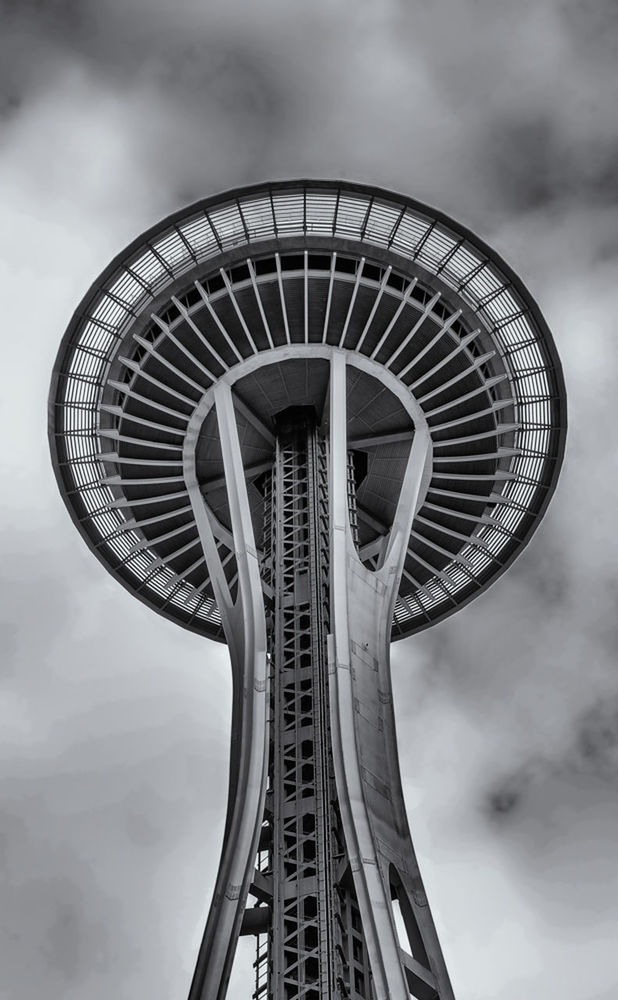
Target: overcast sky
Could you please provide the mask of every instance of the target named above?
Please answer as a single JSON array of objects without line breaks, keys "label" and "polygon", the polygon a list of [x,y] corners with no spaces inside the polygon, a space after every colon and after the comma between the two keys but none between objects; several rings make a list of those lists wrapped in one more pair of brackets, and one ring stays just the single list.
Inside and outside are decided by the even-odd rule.
[{"label": "overcast sky", "polygon": [[[483,596],[450,620],[393,649],[401,761],[412,830],[458,1000],[615,1000],[618,990],[618,666],[615,401],[617,380],[618,250],[618,6],[614,0],[314,0],[310,3],[240,0],[0,0],[0,142],[3,486],[2,571],[3,660],[0,669],[0,881],[0,1000],[184,1000],[212,889],[224,817],[230,700],[226,650],[159,618],[109,578],[73,528],[53,481],[46,440],[46,393],[59,340],[81,295],[114,254],[144,229],[188,202],[243,183],[295,176],[344,177],[393,188],[448,212],[496,248],[525,280],[550,323],[563,361],[571,411],[564,473],[543,525],[515,566]],[[229,1000],[247,1000],[245,952]]]}]

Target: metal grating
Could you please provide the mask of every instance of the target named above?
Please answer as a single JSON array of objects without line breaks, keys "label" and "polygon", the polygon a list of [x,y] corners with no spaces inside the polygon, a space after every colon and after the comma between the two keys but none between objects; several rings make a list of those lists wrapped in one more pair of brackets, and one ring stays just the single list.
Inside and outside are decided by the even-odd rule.
[{"label": "metal grating", "polygon": [[[430,425],[434,446],[434,471],[425,506],[411,536],[400,597],[394,612],[393,638],[412,633],[456,609],[496,577],[527,541],[553,490],[563,453],[566,423],[563,380],[553,343],[534,302],[505,264],[467,232],[428,208],[380,190],[327,182],[299,182],[242,190],[193,206],[149,232],[112,263],[85,298],[67,331],[56,362],[50,401],[50,438],[56,474],[69,509],[91,547],[121,582],[157,610],[187,627],[222,639],[221,625],[191,519],[184,516],[187,502],[182,466],[182,441],[192,413],[209,385],[247,359],[264,355],[279,345],[325,344],[370,356],[396,375],[420,401]],[[226,556],[233,579],[233,556]]]}]

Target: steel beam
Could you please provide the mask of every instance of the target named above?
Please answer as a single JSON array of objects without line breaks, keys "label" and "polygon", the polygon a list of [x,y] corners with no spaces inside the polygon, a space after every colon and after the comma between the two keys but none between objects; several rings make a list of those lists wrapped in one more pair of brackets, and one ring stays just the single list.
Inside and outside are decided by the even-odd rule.
[{"label": "steel beam", "polygon": [[192,426],[185,442],[184,463],[186,482],[230,652],[233,681],[233,703],[228,804],[223,849],[212,903],[189,995],[190,1000],[221,1000],[225,997],[238,937],[240,933],[261,829],[266,787],[267,753],[267,659],[265,614],[258,559],[253,532],[231,389],[226,383],[220,382],[212,391],[218,422],[226,480],[238,581],[237,598],[232,597],[220,558],[206,505],[198,485],[195,466],[195,446],[198,430]]}]

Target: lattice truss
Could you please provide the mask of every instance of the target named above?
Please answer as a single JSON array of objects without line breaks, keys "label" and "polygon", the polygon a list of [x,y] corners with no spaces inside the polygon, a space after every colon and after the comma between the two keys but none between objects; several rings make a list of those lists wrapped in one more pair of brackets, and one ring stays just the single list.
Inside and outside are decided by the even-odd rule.
[{"label": "lattice truss", "polygon": [[[188,497],[183,465],[183,443],[200,399],[218,380],[293,348],[303,352],[333,348],[370,358],[400,381],[423,407],[433,440],[433,466],[424,502],[414,521],[393,621],[393,639],[410,634],[453,611],[495,579],[527,540],[553,491],[564,445],[565,419],[562,377],[551,338],[533,301],[505,265],[469,235],[423,207],[383,192],[338,184],[303,183],[251,189],[198,205],[148,234],[114,262],[84,300],[62,344],[52,386],[50,430],[56,472],[72,515],[92,548],[122,583],[160,612],[190,628],[223,640],[221,622]],[[384,400],[377,394],[357,406],[354,448],[367,454],[368,475],[358,494],[359,544],[368,565],[377,564],[388,526],[382,512],[395,502],[397,475],[411,434],[379,408]],[[272,399],[289,405],[292,388],[271,375],[248,403],[238,382],[236,400],[239,423],[245,426],[246,475],[251,482],[273,464]],[[235,572],[220,473],[208,454],[198,474],[217,523],[217,544],[232,582]],[[316,403],[305,386],[304,402]]]},{"label": "lattice truss", "polygon": [[[278,436],[275,466],[264,483],[266,520],[263,572],[267,587],[272,588],[271,679],[271,719],[269,764],[269,796],[256,868],[258,883],[252,886],[263,917],[254,912],[245,929],[268,928],[257,940],[255,1000],[274,996],[283,1000],[320,1000],[325,997],[371,1000],[371,973],[337,805],[328,717],[326,636],[329,626],[329,517],[326,442],[317,432],[311,412],[288,411]],[[351,520],[354,521],[355,493],[354,464],[350,454],[348,479]],[[264,895],[264,885],[272,886],[272,895]]]}]

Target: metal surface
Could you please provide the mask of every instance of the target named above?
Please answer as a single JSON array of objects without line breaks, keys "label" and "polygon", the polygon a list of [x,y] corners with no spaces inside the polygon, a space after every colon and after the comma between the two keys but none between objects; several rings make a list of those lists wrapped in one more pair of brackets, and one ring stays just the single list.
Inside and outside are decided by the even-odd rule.
[{"label": "metal surface", "polygon": [[185,448],[185,477],[206,559],[229,642],[233,681],[233,708],[228,805],[223,852],[213,898],[212,915],[205,932],[190,994],[191,1000],[204,997],[220,1000],[225,996],[258,844],[265,797],[267,764],[267,672],[266,625],[257,555],[253,539],[231,392],[229,385],[221,384],[213,392],[213,400],[219,422],[224,466],[227,477],[234,547],[238,569],[238,589],[234,598],[227,582],[206,506],[197,486],[191,436],[187,437]]}]

